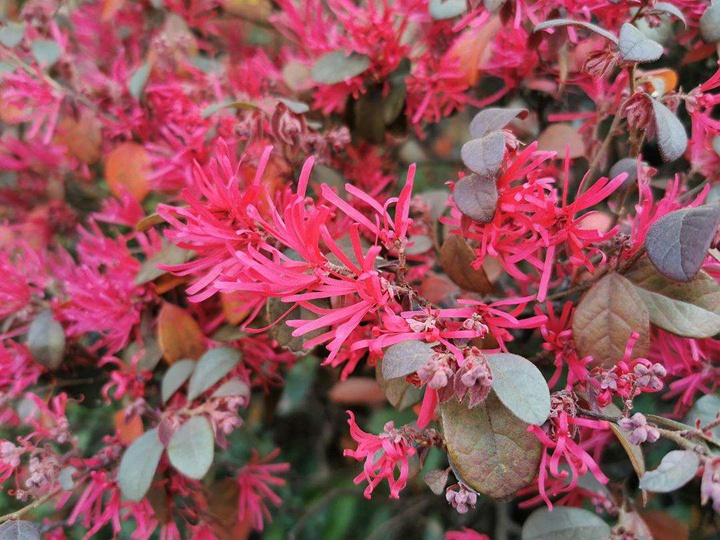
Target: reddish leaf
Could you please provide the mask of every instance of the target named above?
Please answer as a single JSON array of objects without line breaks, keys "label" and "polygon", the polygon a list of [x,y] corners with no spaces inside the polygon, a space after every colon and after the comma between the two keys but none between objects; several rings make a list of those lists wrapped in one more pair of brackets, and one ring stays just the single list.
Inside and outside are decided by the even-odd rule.
[{"label": "reddish leaf", "polygon": [[158,317],[158,342],[166,361],[171,364],[181,359],[198,359],[206,349],[203,333],[198,324],[186,310],[170,303],[164,303]]},{"label": "reddish leaf", "polygon": [[142,435],[144,431],[142,420],[140,416],[133,416],[129,422],[126,422],[126,417],[125,410],[119,410],[114,415],[114,425],[120,441],[124,444],[129,445]]},{"label": "reddish leaf", "polygon": [[574,314],[573,321],[573,335],[575,343],[582,356],[593,356],[595,365],[611,367],[621,360],[624,355],[628,340],[633,332],[637,332],[640,336],[633,349],[633,357],[644,357],[647,353],[649,345],[649,314],[639,294],[627,279],[615,272],[601,279],[583,296]]},{"label": "reddish leaf", "polygon": [[470,124],[470,133],[475,138],[480,138],[492,132],[501,130],[516,117],[523,119],[528,116],[528,111],[524,109],[496,108],[487,108],[477,113]]},{"label": "reddish leaf", "polygon": [[536,475],[542,448],[540,443],[535,435],[527,431],[527,424],[520,420],[501,404],[495,395],[491,394],[483,403],[471,409],[460,403],[453,401],[442,404],[442,426],[448,453],[455,470],[465,484],[482,494],[499,499],[507,497],[529,484]]},{"label": "reddish leaf", "polygon": [[342,381],[338,382],[329,390],[328,395],[329,399],[333,402],[340,405],[379,405],[385,403],[386,396],[379,384],[375,379],[367,377],[352,377]]},{"label": "reddish leaf", "polygon": [[493,287],[482,268],[476,269],[471,266],[476,257],[472,249],[462,237],[456,235],[452,235],[446,239],[441,248],[440,253],[440,263],[449,277],[464,290],[482,293],[487,293],[492,291]]},{"label": "reddish leaf", "polygon": [[119,198],[125,189],[132,196],[139,201],[143,200],[150,190],[149,181],[151,170],[151,162],[149,154],[142,145],[132,142],[127,142],[121,144],[111,151],[105,162],[105,174],[107,182],[113,194]]},{"label": "reddish leaf", "polygon": [[558,158],[564,158],[566,154],[567,146],[570,146],[569,158],[573,159],[585,156],[585,148],[581,137],[578,133],[576,129],[569,124],[563,123],[557,123],[549,126],[538,136],[538,150],[556,152]]}]

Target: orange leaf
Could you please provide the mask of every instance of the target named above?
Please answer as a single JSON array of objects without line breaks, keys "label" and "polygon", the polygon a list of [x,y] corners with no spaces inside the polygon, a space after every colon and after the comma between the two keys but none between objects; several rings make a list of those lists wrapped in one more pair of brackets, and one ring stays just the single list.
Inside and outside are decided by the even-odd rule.
[{"label": "orange leaf", "polygon": [[460,66],[464,66],[466,70],[465,79],[470,86],[474,86],[480,78],[480,69],[490,56],[492,47],[490,45],[495,35],[502,26],[500,19],[496,16],[492,16],[485,25],[478,29],[469,29],[458,38],[452,46],[448,53],[451,57],[458,58]]},{"label": "orange leaf", "polygon": [[171,364],[180,359],[198,359],[206,350],[203,334],[198,324],[187,310],[166,302],[161,308],[158,318],[158,341],[164,358]]},{"label": "orange leaf", "polygon": [[251,311],[243,307],[248,305],[248,297],[239,292],[226,294],[226,293],[221,294],[221,301],[224,314],[228,322],[232,325],[239,325],[247,317],[250,312]]},{"label": "orange leaf", "polygon": [[121,196],[124,188],[138,201],[142,201],[150,190],[149,179],[151,171],[149,154],[142,145],[132,142],[125,142],[113,149],[107,157],[105,165],[105,173],[108,184],[114,196]]},{"label": "orange leaf", "polygon": [[377,381],[373,378],[365,377],[353,377],[346,380],[336,383],[329,391],[328,395],[330,400],[335,403],[343,406],[350,405],[378,405],[386,403],[386,397],[384,392]]},{"label": "orange leaf", "polygon": [[97,162],[101,156],[101,150],[102,136],[101,125],[97,118],[90,111],[83,111],[77,120],[71,117],[64,118],[59,125],[59,131],[63,134],[59,137],[60,141],[66,145],[70,154],[84,163],[89,164]]},{"label": "orange leaf", "polygon": [[105,22],[113,18],[116,13],[124,6],[125,0],[104,0],[103,3],[101,13],[101,20]]},{"label": "orange leaf", "polygon": [[547,151],[553,151],[557,152],[556,159],[564,159],[568,143],[570,147],[569,157],[572,159],[585,156],[585,150],[581,135],[569,124],[563,123],[549,125],[539,136],[538,141],[538,150]]},{"label": "orange leaf", "polygon": [[128,422],[125,421],[125,410],[118,410],[114,416],[114,422],[115,428],[121,442],[128,445],[132,443],[144,433],[142,421],[139,416],[135,416]]}]

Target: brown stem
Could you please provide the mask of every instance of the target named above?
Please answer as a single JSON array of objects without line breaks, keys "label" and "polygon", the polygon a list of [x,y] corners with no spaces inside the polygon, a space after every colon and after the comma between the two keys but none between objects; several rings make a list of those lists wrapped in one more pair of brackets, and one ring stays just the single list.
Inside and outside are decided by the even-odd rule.
[{"label": "brown stem", "polygon": [[14,512],[9,513],[0,517],[0,524],[10,520],[18,520],[27,513],[37,508],[47,502],[55,496],[61,491],[60,486],[42,496],[26,506]]}]

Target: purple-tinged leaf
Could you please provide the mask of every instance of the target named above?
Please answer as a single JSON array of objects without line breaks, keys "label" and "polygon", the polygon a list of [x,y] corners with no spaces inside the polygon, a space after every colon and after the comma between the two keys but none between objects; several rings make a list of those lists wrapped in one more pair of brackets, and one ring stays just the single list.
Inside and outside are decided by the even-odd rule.
[{"label": "purple-tinged leaf", "polygon": [[453,199],[459,211],[465,216],[482,223],[488,223],[492,222],[497,208],[498,196],[495,178],[485,178],[472,174],[456,182],[453,193]]},{"label": "purple-tinged leaf", "polygon": [[669,2],[657,2],[654,7],[652,11],[654,13],[666,13],[674,16],[682,22],[684,26],[687,26],[687,22],[681,10],[673,4]]},{"label": "purple-tinged leaf", "polygon": [[595,365],[612,367],[623,358],[627,343],[633,332],[639,333],[639,338],[633,350],[635,356],[643,357],[647,354],[649,343],[650,322],[648,310],[632,283],[619,274],[613,273],[604,277],[590,288],[582,298],[574,314],[572,326],[575,344],[582,356],[593,356]]},{"label": "purple-tinged leaf", "polygon": [[668,493],[677,490],[694,478],[700,463],[698,456],[693,450],[676,450],[670,452],[664,456],[660,464],[656,469],[646,472],[640,479],[640,488],[651,492],[660,493]]},{"label": "purple-tinged leaf", "polygon": [[613,34],[594,24],[582,21],[578,21],[569,19],[552,19],[539,24],[535,27],[534,32],[536,32],[551,28],[567,26],[578,26],[587,29],[604,37],[617,45],[618,43],[618,38]]},{"label": "purple-tinged leaf", "polygon": [[0,525],[0,540],[40,540],[41,537],[37,526],[31,522],[17,519],[12,519]]},{"label": "purple-tinged leaf", "polygon": [[425,482],[434,494],[438,495],[442,495],[445,491],[449,475],[449,470],[432,470],[423,474],[423,478]]},{"label": "purple-tinged leaf", "polygon": [[639,31],[636,27],[629,23],[626,23],[621,26],[618,45],[620,53],[620,57],[625,61],[642,63],[655,61],[661,57],[663,52],[663,47],[658,43],[648,38]]},{"label": "purple-tinged leaf", "polygon": [[550,413],[550,395],[547,383],[539,369],[530,361],[518,355],[508,353],[488,354],[487,358],[493,377],[492,389],[499,399],[517,418],[529,424],[541,425],[546,421]]},{"label": "purple-tinged leaf", "polygon": [[432,347],[423,341],[409,340],[391,346],[385,351],[382,364],[382,372],[383,376],[386,380],[390,380],[409,375],[416,372],[420,368],[426,365],[434,353]]},{"label": "purple-tinged leaf", "polygon": [[354,52],[348,55],[342,50],[327,53],[320,57],[312,67],[311,72],[312,79],[317,83],[330,85],[346,81],[365,72],[371,65],[370,58],[362,54]]},{"label": "purple-tinged leaf", "polygon": [[172,436],[167,447],[169,460],[176,469],[187,477],[198,480],[203,478],[211,466],[214,456],[214,437],[211,425],[206,416],[193,416],[178,429]]},{"label": "purple-tinged leaf", "polygon": [[658,145],[662,159],[666,162],[671,162],[681,158],[687,148],[688,140],[685,129],[679,119],[663,104],[653,99],[652,103],[657,131]]},{"label": "purple-tinged leaf", "polygon": [[495,177],[502,163],[505,150],[505,136],[502,132],[496,131],[477,139],[472,140],[464,144],[461,150],[461,157],[465,165],[472,171],[484,178],[490,178]]},{"label": "purple-tinged leaf", "polygon": [[706,43],[714,43],[720,40],[720,3],[715,3],[707,8],[700,19],[699,25],[701,36]]},{"label": "purple-tinged leaf", "polygon": [[213,398],[234,397],[242,397],[248,400],[251,394],[250,387],[243,381],[239,379],[230,379],[218,387],[218,389],[213,392],[212,396]]},{"label": "purple-tinged leaf", "polygon": [[621,159],[612,166],[609,172],[609,178],[613,179],[623,173],[627,173],[627,177],[622,185],[627,186],[635,183],[638,177],[638,160],[635,158],[628,158],[630,157]]},{"label": "purple-tinged leaf", "polygon": [[521,540],[596,540],[608,538],[612,535],[610,528],[597,514],[584,509],[572,507],[556,506],[551,513],[546,507],[539,508],[531,514],[522,527]]},{"label": "purple-tinged leaf", "polygon": [[720,223],[720,206],[712,205],[674,211],[662,217],[650,227],[646,237],[645,243],[648,255],[651,261],[660,274],[673,280],[685,282],[692,280],[699,272],[707,256],[708,250]]},{"label": "purple-tinged leaf", "polygon": [[[700,420],[700,426],[703,427],[715,421],[720,413],[720,394],[708,394],[699,398],[688,413],[685,419],[685,423],[694,427],[696,420]],[[712,429],[713,437],[720,438],[720,426]]]},{"label": "purple-tinged leaf", "polygon": [[459,480],[474,490],[487,496],[500,499],[510,496],[530,483],[536,475],[542,448],[539,441],[535,435],[527,431],[527,424],[516,417],[501,403],[495,394],[491,393],[485,401],[472,409],[468,409],[467,405],[454,400],[441,404],[442,427],[449,457]]},{"label": "purple-tinged leaf", "polygon": [[701,270],[691,282],[679,282],[671,280],[659,274],[650,261],[642,258],[626,275],[636,288],[648,309],[651,323],[667,331],[680,336],[700,339],[711,337],[720,332],[720,285],[710,276]]},{"label": "purple-tinged leaf", "polygon": [[518,116],[522,119],[527,117],[528,113],[527,109],[489,108],[487,108],[477,113],[471,122],[469,127],[472,137],[476,138],[480,138],[490,133],[501,130],[511,121]]}]

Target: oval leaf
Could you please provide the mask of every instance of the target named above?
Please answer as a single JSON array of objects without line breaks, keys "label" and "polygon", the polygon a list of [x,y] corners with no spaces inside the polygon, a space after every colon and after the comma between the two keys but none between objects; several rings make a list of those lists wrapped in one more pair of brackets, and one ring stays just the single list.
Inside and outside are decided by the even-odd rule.
[{"label": "oval leaf", "polygon": [[10,520],[0,525],[0,540],[40,540],[41,537],[37,526],[31,522],[16,519],[14,520]]},{"label": "oval leaf", "polygon": [[13,48],[21,42],[26,30],[26,24],[23,22],[7,21],[4,26],[0,30],[0,43],[9,48]]},{"label": "oval leaf", "polygon": [[108,156],[105,165],[105,174],[108,185],[115,196],[120,197],[126,191],[138,201],[142,201],[150,191],[151,160],[148,151],[141,145],[134,142],[127,142],[121,144],[112,150]]},{"label": "oval leaf", "polygon": [[[556,123],[547,127],[538,137],[538,150],[547,151],[552,151],[557,153],[557,158],[564,158],[567,154],[570,159],[582,157],[585,155],[585,147],[582,138],[574,127],[567,123]],[[569,145],[569,154],[566,153]]]},{"label": "oval leaf", "polygon": [[644,457],[641,447],[633,444],[627,439],[626,432],[616,424],[610,422],[609,426],[621,444],[627,455],[639,479],[646,471]]},{"label": "oval leaf", "polygon": [[592,356],[596,365],[611,367],[623,358],[628,340],[633,332],[639,333],[639,337],[633,349],[633,357],[643,357],[647,354],[649,345],[649,325],[650,321],[648,309],[644,304],[640,295],[631,282],[617,273],[612,273],[599,280],[582,298],[573,316],[573,337],[576,345],[582,356]]},{"label": "oval leaf", "polygon": [[528,540],[598,540],[609,538],[611,534],[610,528],[597,514],[581,508],[556,506],[551,513],[545,506],[533,512],[523,525],[521,539]]},{"label": "oval leaf", "polygon": [[119,467],[118,478],[121,491],[124,497],[136,502],[142,500],[150,487],[157,467],[163,452],[163,447],[158,436],[158,429],[151,429],[137,439],[133,443],[124,453]]},{"label": "oval leaf", "polygon": [[57,42],[53,40],[34,40],[31,47],[33,55],[41,66],[46,67],[51,67],[61,58],[61,50]]},{"label": "oval leaf", "polygon": [[60,323],[54,320],[51,310],[44,310],[37,315],[30,326],[28,334],[27,343],[28,348],[33,357],[37,362],[51,370],[57,369],[60,365],[65,355],[66,339],[63,327]]},{"label": "oval leaf", "polygon": [[482,223],[490,223],[494,218],[496,212],[498,200],[498,194],[495,178],[483,178],[474,174],[472,174],[459,180],[455,184],[453,194],[453,199],[459,211],[464,215],[469,218]]},{"label": "oval leaf", "polygon": [[311,72],[312,79],[318,83],[331,85],[345,81],[361,74],[369,68],[371,63],[369,58],[365,55],[353,52],[347,56],[346,51],[332,51],[319,58],[313,66]]},{"label": "oval leaf", "polygon": [[449,474],[449,470],[432,470],[423,474],[423,478],[425,482],[434,494],[441,495],[445,492],[445,487],[447,484]]},{"label": "oval leaf", "polygon": [[706,43],[714,43],[720,40],[720,4],[716,3],[707,8],[700,19],[700,23],[699,24],[701,36]]},{"label": "oval leaf", "polygon": [[406,376],[415,372],[420,368],[427,364],[434,352],[431,346],[424,342],[415,340],[409,340],[390,346],[385,352],[382,363],[382,374],[386,380],[390,380]]},{"label": "oval leaf", "polygon": [[654,7],[653,10],[654,13],[666,13],[674,16],[682,22],[684,26],[687,26],[687,22],[681,10],[673,4],[669,2],[657,2]]},{"label": "oval leaf", "polygon": [[382,374],[382,360],[378,360],[375,371],[376,375],[376,380],[384,392],[387,399],[393,407],[399,410],[404,410],[409,408],[419,402],[423,395],[423,389],[415,387],[413,384],[409,383],[403,378],[399,378],[389,381],[385,380]]},{"label": "oval leaf", "polygon": [[[686,423],[694,427],[696,420],[700,419],[700,426],[703,427],[715,421],[720,411],[720,395],[715,394],[711,394],[700,397],[688,413],[685,420]],[[712,433],[714,437],[720,438],[720,426],[713,428]]]},{"label": "oval leaf", "polygon": [[521,420],[529,424],[542,425],[547,419],[550,412],[550,393],[547,383],[538,368],[530,361],[518,355],[507,353],[487,355],[487,360],[491,369],[493,377],[492,387],[499,400],[516,416]]},{"label": "oval leaf", "polygon": [[672,281],[659,274],[648,259],[642,259],[626,276],[636,287],[648,310],[651,323],[679,336],[695,338],[709,338],[720,332],[720,285],[711,277],[702,270],[692,281],[685,283]]},{"label": "oval leaf", "polygon": [[158,265],[168,265],[168,266],[181,264],[187,262],[193,254],[192,251],[183,249],[173,244],[164,244],[162,249],[149,259],[143,262],[137,275],[135,281],[135,285],[142,285],[150,282],[167,273],[167,271],[158,267]]},{"label": "oval leaf", "polygon": [[482,293],[488,293],[492,291],[493,287],[488,278],[483,268],[475,269],[471,264],[476,258],[474,251],[467,243],[464,238],[457,235],[451,235],[444,242],[440,251],[440,263],[448,277],[464,290]]},{"label": "oval leaf", "polygon": [[207,352],[200,358],[190,379],[188,390],[188,401],[192,401],[227,375],[239,362],[241,358],[241,352],[235,348],[223,346],[211,350]]},{"label": "oval leaf", "polygon": [[620,51],[620,57],[624,60],[630,62],[650,62],[658,59],[662,56],[663,48],[660,44],[648,38],[633,25],[629,23],[624,23],[620,30],[618,46]]},{"label": "oval leaf", "polygon": [[635,158],[623,158],[614,164],[610,169],[608,177],[612,180],[624,172],[628,175],[623,184],[625,186],[636,183],[638,176],[638,160]]},{"label": "oval leaf", "polygon": [[232,397],[238,397],[249,398],[251,393],[250,388],[244,381],[237,379],[230,379],[221,385],[218,389],[213,392],[212,396],[213,398]]},{"label": "oval leaf", "polygon": [[432,18],[436,20],[442,20],[454,18],[467,12],[467,0],[430,0],[429,5],[429,13]]},{"label": "oval leaf", "polygon": [[511,121],[517,117],[526,118],[528,114],[527,109],[489,108],[487,108],[477,113],[470,124],[470,133],[475,138],[480,138],[490,133],[502,130]]},{"label": "oval leaf", "polygon": [[185,359],[174,363],[167,371],[163,378],[161,386],[161,394],[163,403],[166,403],[172,396],[189,378],[195,369],[196,364],[195,360]]},{"label": "oval leaf", "polygon": [[464,144],[461,150],[461,158],[466,166],[481,177],[486,178],[495,177],[502,163],[505,149],[505,136],[502,132],[496,131],[477,139],[472,140]]},{"label": "oval leaf", "polygon": [[536,475],[541,453],[541,444],[535,436],[527,431],[527,425],[512,414],[499,400],[495,395],[491,394],[483,403],[469,410],[464,404],[453,401],[442,404],[441,409],[443,432],[449,456],[461,480],[470,487],[478,492],[494,498],[505,498],[529,484]]},{"label": "oval leaf", "polygon": [[158,343],[165,359],[171,364],[181,359],[197,359],[205,352],[204,336],[198,324],[187,310],[170,303],[164,303],[158,316]]},{"label": "oval leaf", "polygon": [[673,280],[685,282],[692,280],[700,270],[707,256],[708,250],[720,223],[720,206],[713,205],[679,210],[667,214],[653,224],[647,234],[645,243],[648,255],[651,261],[660,274]]},{"label": "oval leaf", "polygon": [[568,19],[552,19],[539,24],[535,27],[534,32],[536,32],[551,28],[567,26],[578,26],[589,30],[602,36],[616,44],[618,43],[618,38],[613,34],[594,24],[585,22]]},{"label": "oval leaf", "polygon": [[670,162],[679,159],[684,153],[687,147],[688,141],[687,135],[683,126],[679,119],[663,104],[653,99],[652,103],[657,132],[658,145],[663,161]]},{"label": "oval leaf", "polygon": [[649,471],[640,478],[640,488],[651,492],[662,493],[668,493],[680,488],[693,479],[700,465],[699,459],[696,453],[690,450],[676,450],[670,452],[664,456],[660,464],[655,470]]},{"label": "oval leaf", "polygon": [[168,444],[168,456],[172,465],[180,472],[190,478],[198,480],[203,478],[208,471],[212,463],[214,455],[214,438],[212,428],[208,420],[203,416],[193,416],[174,433]]}]

